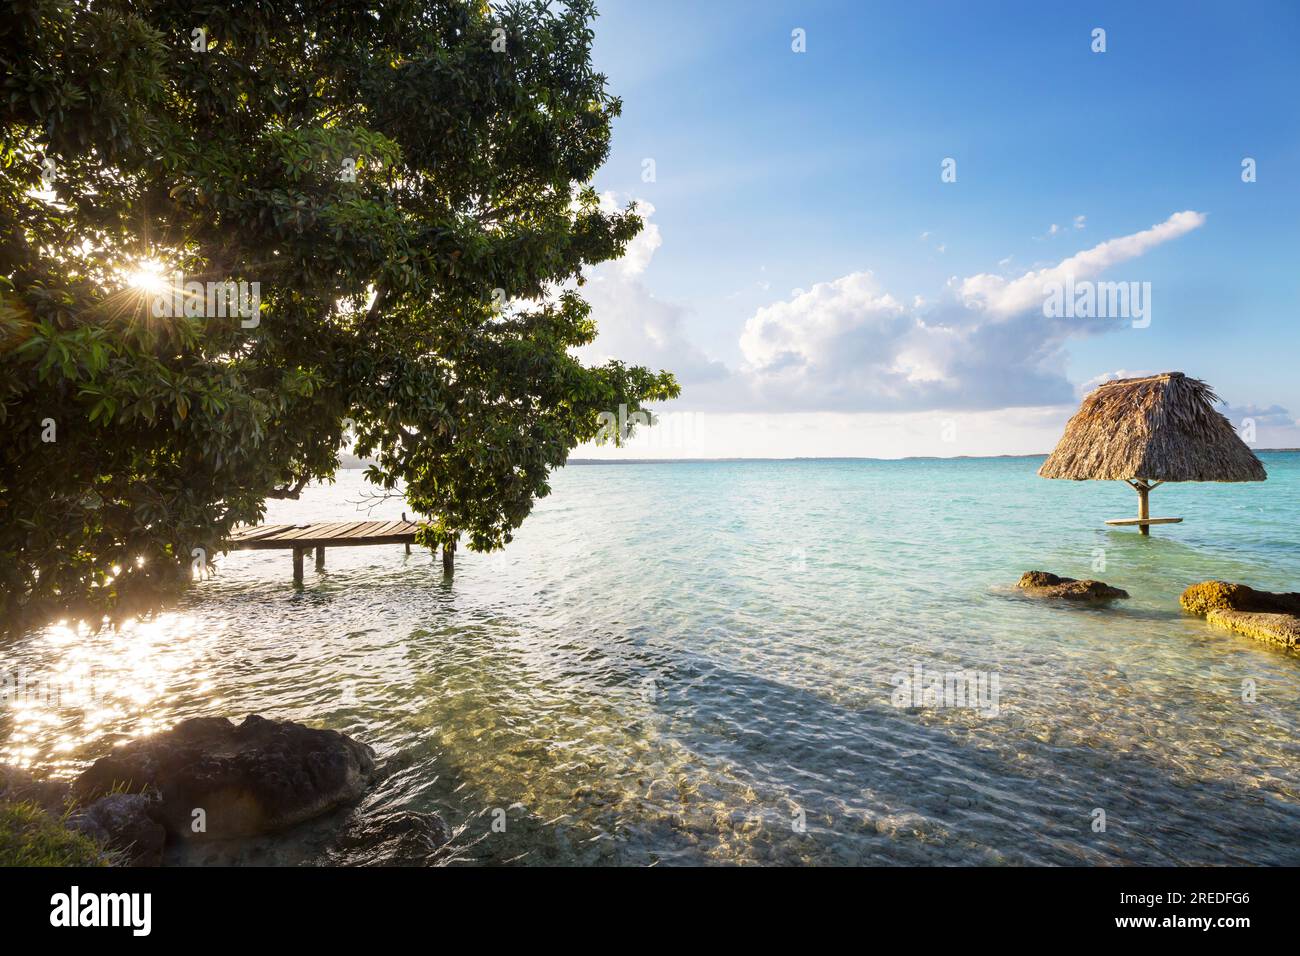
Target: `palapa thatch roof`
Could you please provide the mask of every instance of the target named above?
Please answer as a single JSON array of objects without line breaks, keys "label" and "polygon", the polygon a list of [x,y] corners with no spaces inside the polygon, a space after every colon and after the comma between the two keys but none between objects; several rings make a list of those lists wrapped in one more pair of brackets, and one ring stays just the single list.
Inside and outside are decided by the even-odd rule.
[{"label": "palapa thatch roof", "polygon": [[1157,375],[1106,382],[1085,397],[1080,409],[1069,421],[1062,439],[1037,473],[1042,477],[1079,480],[1217,481],[1228,482],[1265,480],[1266,472],[1260,461],[1237,434],[1226,417],[1213,408],[1220,401],[1208,384],[1177,371]]}]

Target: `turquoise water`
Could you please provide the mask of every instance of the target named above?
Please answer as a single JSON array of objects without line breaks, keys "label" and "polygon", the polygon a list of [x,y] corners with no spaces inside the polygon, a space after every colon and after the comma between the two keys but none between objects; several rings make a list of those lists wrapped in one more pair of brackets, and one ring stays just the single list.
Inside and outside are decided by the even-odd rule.
[{"label": "turquoise water", "polygon": [[[1208,626],[1177,608],[1186,585],[1214,577],[1274,590],[1300,590],[1300,454],[1263,454],[1269,481],[1242,485],[1165,485],[1152,493],[1153,513],[1186,518],[1147,537],[1101,524],[1136,512],[1136,495],[1123,484],[1046,481],[1034,476],[1041,459],[679,463],[567,467],[504,554],[461,553],[451,582],[425,552],[406,556],[400,546],[328,551],[328,568],[294,593],[288,552],[233,553],[175,609],[117,634],[77,635],[57,625],[9,645],[6,655],[30,673],[94,676],[93,703],[27,701],[0,722],[0,758],[67,776],[118,742],[193,715],[258,713],[336,728],[372,744],[389,764],[368,805],[439,811],[457,828],[468,860],[523,863],[1060,864],[1300,864],[1300,657]],[[997,678],[997,707],[894,706],[896,681],[919,664],[924,672],[977,671],[986,691]],[[1101,579],[1130,590],[1133,599],[1103,610],[1024,599],[1011,586],[1028,568]],[[355,516],[365,483],[355,471],[272,508],[268,521],[339,520]],[[311,828],[267,844],[187,857],[182,861],[342,862]],[[400,500],[375,508],[375,519],[400,516]]]}]

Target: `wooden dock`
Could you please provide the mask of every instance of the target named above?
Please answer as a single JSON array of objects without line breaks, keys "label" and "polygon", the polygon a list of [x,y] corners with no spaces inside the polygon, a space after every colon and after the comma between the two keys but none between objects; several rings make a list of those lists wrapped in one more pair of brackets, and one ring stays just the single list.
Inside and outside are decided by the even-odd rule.
[{"label": "wooden dock", "polygon": [[[225,545],[228,550],[280,549],[293,551],[293,572],[295,585],[303,584],[304,555],[314,548],[317,570],[323,570],[325,549],[329,547],[347,547],[392,544],[405,544],[408,554],[419,524],[404,519],[399,521],[352,521],[324,523],[266,525],[237,529],[232,532]],[[446,566],[448,556],[443,557]]]}]

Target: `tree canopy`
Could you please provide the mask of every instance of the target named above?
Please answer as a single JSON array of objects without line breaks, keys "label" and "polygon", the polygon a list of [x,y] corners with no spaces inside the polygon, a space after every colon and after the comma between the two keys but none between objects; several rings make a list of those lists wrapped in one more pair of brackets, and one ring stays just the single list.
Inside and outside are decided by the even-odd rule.
[{"label": "tree canopy", "polygon": [[[400,0],[362,4],[279,0],[196,2],[18,0],[0,25],[0,515],[0,612],[7,621],[53,608],[89,617],[155,600],[187,570],[196,547],[213,554],[232,525],[260,521],[268,497],[296,495],[308,482],[333,476],[347,425],[376,485],[400,489],[426,522],[426,544],[465,538],[480,551],[505,545],[576,444],[598,437],[598,415],[626,405],[631,413],[679,393],[672,375],[614,362],[590,368],[572,354],[596,335],[581,289],[586,267],[619,256],[642,225],[634,209],[604,209],[589,182],[606,158],[619,101],[591,65],[592,2]],[[252,310],[233,315],[216,303],[238,284],[254,293]]]}]

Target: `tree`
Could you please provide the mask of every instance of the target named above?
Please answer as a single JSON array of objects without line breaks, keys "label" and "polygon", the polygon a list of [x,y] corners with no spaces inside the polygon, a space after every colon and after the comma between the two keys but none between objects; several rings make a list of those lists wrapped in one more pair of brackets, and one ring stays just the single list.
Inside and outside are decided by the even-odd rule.
[{"label": "tree", "polygon": [[[580,289],[586,267],[619,256],[641,225],[634,208],[604,212],[589,182],[608,154],[611,125],[621,106],[590,62],[592,2],[399,0],[361,5],[270,0],[226,2],[14,2],[0,30],[0,373],[0,609],[6,620],[56,607],[84,617],[150,605],[217,548],[233,524],[260,521],[268,496],[295,496],[308,482],[334,475],[345,419],[355,422],[358,453],[376,459],[368,477],[384,488],[403,487],[431,545],[465,535],[476,550],[504,546],[574,446],[597,435],[599,412],[672,398],[680,391],[671,374],[623,365],[584,366],[571,353],[596,335]],[[237,288],[251,307],[237,315],[224,299]]]}]

